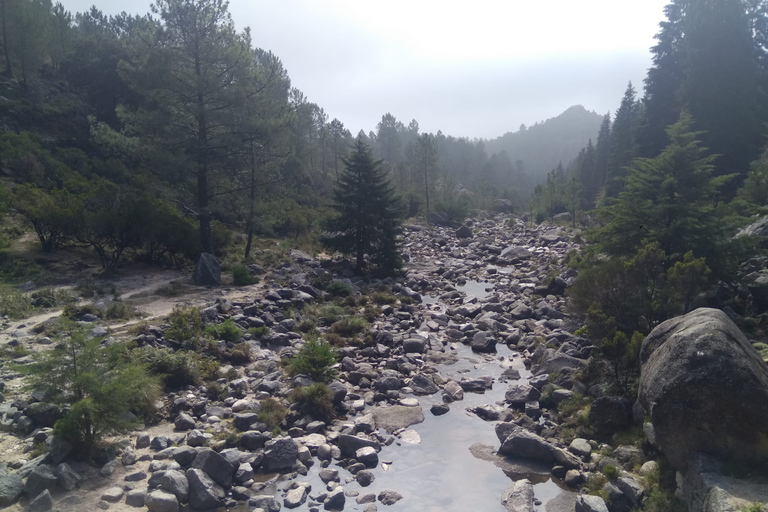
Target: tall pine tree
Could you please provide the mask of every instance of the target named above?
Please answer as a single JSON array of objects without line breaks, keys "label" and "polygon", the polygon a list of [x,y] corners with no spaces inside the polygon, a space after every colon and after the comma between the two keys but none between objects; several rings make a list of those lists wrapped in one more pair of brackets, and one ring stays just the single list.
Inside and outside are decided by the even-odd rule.
[{"label": "tall pine tree", "polygon": [[366,254],[379,272],[388,273],[402,267],[402,261],[399,251],[398,237],[401,231],[402,216],[398,208],[398,201],[380,161],[374,160],[371,149],[367,145],[359,135],[348,158],[342,159],[346,169],[341,173],[335,190],[334,207],[338,215],[327,223],[326,229],[331,233],[323,238],[324,246],[342,253],[354,255],[357,269],[362,270],[366,268]]}]

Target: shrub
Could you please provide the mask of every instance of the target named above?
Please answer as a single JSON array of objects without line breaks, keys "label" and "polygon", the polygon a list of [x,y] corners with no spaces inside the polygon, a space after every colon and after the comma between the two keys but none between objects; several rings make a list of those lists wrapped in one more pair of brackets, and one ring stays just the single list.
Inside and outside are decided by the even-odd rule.
[{"label": "shrub", "polygon": [[317,327],[316,326],[315,322],[309,319],[304,319],[298,324],[298,328],[300,332],[307,333],[315,329]]},{"label": "shrub", "polygon": [[342,281],[332,281],[325,287],[325,291],[334,296],[341,297],[346,297],[351,294],[351,290],[350,286],[346,283]]},{"label": "shrub", "polygon": [[162,296],[169,297],[174,297],[182,295],[184,292],[185,286],[181,279],[177,279],[169,282],[169,283],[158,288],[155,293]]},{"label": "shrub", "polygon": [[329,325],[335,322],[345,314],[346,310],[340,306],[333,304],[329,304],[321,307],[319,311],[319,319],[323,324]]},{"label": "shrub", "polygon": [[603,469],[603,474],[611,481],[616,480],[619,476],[619,471],[617,467],[608,463]]},{"label": "shrub", "polygon": [[175,306],[171,314],[168,316],[169,326],[165,333],[168,338],[181,342],[192,341],[196,342],[203,332],[203,324],[200,309],[195,307]]},{"label": "shrub", "polygon": [[308,375],[316,381],[320,382],[330,380],[333,376],[335,372],[332,368],[336,361],[336,353],[329,343],[315,338],[307,341],[297,354],[289,363],[289,372],[293,375],[304,374]]},{"label": "shrub", "polygon": [[28,296],[17,291],[12,291],[0,295],[0,314],[6,315],[10,318],[15,320],[26,318],[32,314],[33,308]]},{"label": "shrub", "polygon": [[251,347],[246,343],[240,343],[232,349],[229,353],[229,360],[234,364],[244,364],[250,362],[252,357],[251,352]]},{"label": "shrub", "polygon": [[86,314],[91,314],[100,318],[104,315],[104,311],[94,305],[88,304],[80,306],[73,304],[69,304],[63,309],[62,314],[65,318],[72,320],[78,320]]},{"label": "shrub", "polygon": [[245,286],[254,284],[258,282],[258,278],[252,276],[250,272],[245,265],[240,265],[235,267],[234,267],[232,271],[233,281],[236,286]]},{"label": "shrub", "polygon": [[220,324],[211,324],[205,327],[205,333],[216,339],[217,339],[229,342],[235,342],[241,339],[243,334],[239,326],[231,319],[227,319]]},{"label": "shrub", "polygon": [[287,415],[288,409],[274,398],[269,398],[260,402],[260,407],[257,416],[259,422],[266,424],[269,429],[274,429],[282,423]]},{"label": "shrub", "polygon": [[294,389],[290,396],[291,402],[298,403],[303,412],[305,412],[320,420],[328,422],[332,420],[335,414],[333,404],[331,391],[325,383],[317,383],[309,386],[305,386]]},{"label": "shrub", "polygon": [[151,373],[160,377],[163,381],[166,388],[171,390],[180,389],[188,385],[198,385],[205,381],[212,380],[218,377],[219,362],[191,351],[181,350],[175,352],[165,348],[157,348],[146,346],[132,350],[131,355],[134,360],[147,365],[147,367]]},{"label": "shrub", "polygon": [[350,316],[342,319],[334,323],[331,328],[332,332],[345,337],[350,337],[361,333],[367,329],[369,325],[367,321],[363,318],[354,316]]},{"label": "shrub", "polygon": [[261,327],[253,327],[248,329],[246,333],[250,334],[255,337],[259,337],[264,335],[268,333],[270,331],[269,327],[263,326]]},{"label": "shrub", "polygon": [[377,292],[372,294],[371,298],[373,302],[379,305],[393,304],[398,300],[395,296],[389,293],[383,292]]},{"label": "shrub", "polygon": [[105,318],[114,320],[121,319],[129,319],[140,315],[136,308],[133,306],[124,302],[112,302],[108,307],[104,315]]},{"label": "shrub", "polygon": [[138,416],[148,413],[152,404],[162,394],[159,378],[150,374],[145,364],[124,358],[121,345],[102,347],[97,339],[86,337],[82,330],[76,329],[55,348],[39,353],[34,364],[24,370],[30,374],[29,388],[47,393],[49,401],[68,406],[67,412],[55,425],[55,432],[69,441],[84,455],[89,455],[100,440],[109,435],[123,432],[138,425]]}]

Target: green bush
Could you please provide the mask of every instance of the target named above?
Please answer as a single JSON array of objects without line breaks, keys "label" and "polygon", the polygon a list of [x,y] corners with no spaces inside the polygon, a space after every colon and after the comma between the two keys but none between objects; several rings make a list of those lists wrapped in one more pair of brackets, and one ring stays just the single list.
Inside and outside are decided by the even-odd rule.
[{"label": "green bush", "polygon": [[269,398],[260,402],[260,407],[257,416],[259,422],[266,424],[269,429],[276,429],[284,421],[288,411],[286,407],[273,398]]},{"label": "green bush", "polygon": [[350,286],[346,283],[341,281],[332,281],[325,287],[325,291],[334,296],[339,297],[346,297],[351,294],[351,290]]},{"label": "green bush", "polygon": [[346,317],[334,323],[331,328],[332,332],[345,337],[351,337],[364,332],[369,326],[368,322],[363,317],[351,316],[350,317]]},{"label": "green bush", "polygon": [[270,331],[269,327],[263,326],[261,327],[253,327],[248,329],[246,333],[250,334],[255,337],[259,337],[264,335],[268,333]]},{"label": "green bush", "polygon": [[205,333],[216,339],[223,340],[229,342],[235,342],[241,339],[243,334],[240,328],[233,320],[228,318],[220,324],[209,324],[205,329]]},{"label": "green bush", "polygon": [[294,358],[290,360],[288,368],[291,375],[305,374],[319,382],[329,381],[335,373],[332,367],[336,362],[337,357],[333,348],[326,341],[314,338],[307,341]]},{"label": "green bush", "polygon": [[47,392],[48,400],[68,407],[64,417],[55,423],[55,432],[68,440],[84,455],[89,455],[95,446],[106,436],[126,431],[137,426],[139,416],[149,413],[154,402],[161,394],[160,380],[151,374],[145,364],[125,358],[123,346],[102,347],[97,339],[86,337],[82,330],[74,329],[56,348],[38,353],[35,363],[24,369],[30,376],[29,389]]},{"label": "green bush", "polygon": [[293,402],[299,404],[302,411],[311,415],[315,418],[327,422],[333,420],[335,413],[332,398],[332,393],[326,384],[322,383],[318,383],[308,386],[298,387],[291,392],[290,399]]},{"label": "green bush", "polygon": [[27,295],[17,291],[11,291],[6,293],[0,294],[0,313],[7,316],[12,319],[17,320],[29,317],[33,313],[33,308],[29,298]]},{"label": "green bush", "polygon": [[166,388],[172,390],[181,389],[188,385],[198,385],[218,378],[219,362],[192,351],[182,350],[174,351],[164,348],[158,348],[146,346],[132,350],[131,355],[134,360],[146,365],[151,373],[160,377],[163,381]]},{"label": "green bush", "polygon": [[203,324],[200,309],[195,307],[175,306],[171,314],[168,316],[169,326],[165,333],[166,337],[173,340],[181,342],[197,342],[198,338],[203,334]]},{"label": "green bush", "polygon": [[373,302],[379,305],[393,304],[396,303],[397,299],[394,295],[384,292],[377,292],[372,294],[371,298]]},{"label": "green bush", "polygon": [[250,272],[245,265],[240,265],[233,268],[232,273],[234,285],[239,286],[245,286],[254,284],[258,282],[258,278],[252,276]]},{"label": "green bush", "polygon": [[619,471],[617,467],[613,465],[609,464],[603,468],[603,474],[611,481],[616,480],[619,476]]},{"label": "green bush", "polygon": [[133,306],[124,302],[112,302],[108,307],[104,315],[108,319],[114,320],[123,319],[129,319],[140,315],[137,309]]},{"label": "green bush", "polygon": [[316,326],[315,322],[309,319],[304,319],[298,324],[298,328],[300,332],[307,333],[315,329],[317,327]]}]

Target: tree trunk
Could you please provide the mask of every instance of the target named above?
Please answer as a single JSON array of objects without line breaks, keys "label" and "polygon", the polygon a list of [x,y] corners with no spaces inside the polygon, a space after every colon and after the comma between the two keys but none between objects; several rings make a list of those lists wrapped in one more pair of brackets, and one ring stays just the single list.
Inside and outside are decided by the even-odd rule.
[{"label": "tree trunk", "polygon": [[247,241],[244,254],[244,258],[249,258],[252,245],[254,230],[255,206],[255,175],[256,171],[255,164],[255,155],[253,141],[252,137],[250,143],[250,157],[251,169],[249,193],[249,209],[247,225]]},{"label": "tree trunk", "polygon": [[202,247],[204,252],[214,254],[211,224],[211,217],[209,208],[208,170],[209,162],[207,122],[205,100],[201,84],[202,76],[199,51],[195,51],[195,70],[198,80],[197,90],[198,128],[198,162],[197,185],[197,196],[199,211],[198,215]]}]

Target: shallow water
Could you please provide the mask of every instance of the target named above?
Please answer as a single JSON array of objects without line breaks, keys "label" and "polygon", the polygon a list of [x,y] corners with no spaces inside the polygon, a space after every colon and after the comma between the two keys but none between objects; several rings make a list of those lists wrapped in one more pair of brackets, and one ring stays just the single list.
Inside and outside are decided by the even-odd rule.
[{"label": "shallow water", "polygon": [[[361,495],[391,489],[400,493],[404,499],[387,509],[394,511],[462,512],[473,510],[505,512],[500,502],[502,494],[512,481],[511,477],[493,463],[475,457],[468,448],[477,443],[489,446],[489,451],[495,452],[499,445],[492,422],[487,422],[466,411],[467,408],[503,401],[508,384],[495,382],[493,388],[483,394],[465,393],[464,400],[450,404],[451,411],[442,416],[433,416],[430,411],[431,404],[441,402],[441,393],[418,398],[425,415],[425,422],[409,427],[420,435],[422,443],[414,445],[398,441],[379,452],[379,466],[372,470],[376,480],[366,489],[353,481],[344,486],[345,491],[358,491]],[[505,368],[511,366],[519,371],[524,381],[532,375],[525,368],[520,357],[504,345],[500,345],[498,357],[504,356],[506,361],[488,360],[475,354],[462,344],[453,344],[460,359],[456,364],[437,366],[442,376],[459,380],[463,377],[499,376]],[[529,478],[534,484],[535,497],[543,503],[536,510],[543,512],[546,502],[555,497],[561,490],[551,478],[546,470],[523,461],[515,461],[514,479]],[[307,477],[298,477],[298,481],[309,481],[312,485],[312,496],[317,494],[325,487],[317,476],[319,465],[315,463]],[[365,505],[356,505],[354,497],[348,497],[345,510],[362,510]],[[332,468],[338,469],[342,482],[353,476],[347,471],[332,464]],[[381,462],[391,463],[385,472]],[[296,510],[309,510],[306,504]]]},{"label": "shallow water", "polygon": [[460,286],[456,286],[456,290],[463,292],[467,294],[467,296],[475,297],[478,299],[482,299],[488,296],[492,292],[486,291],[486,288],[493,288],[493,283],[483,282],[478,281],[474,280],[471,280]]}]

